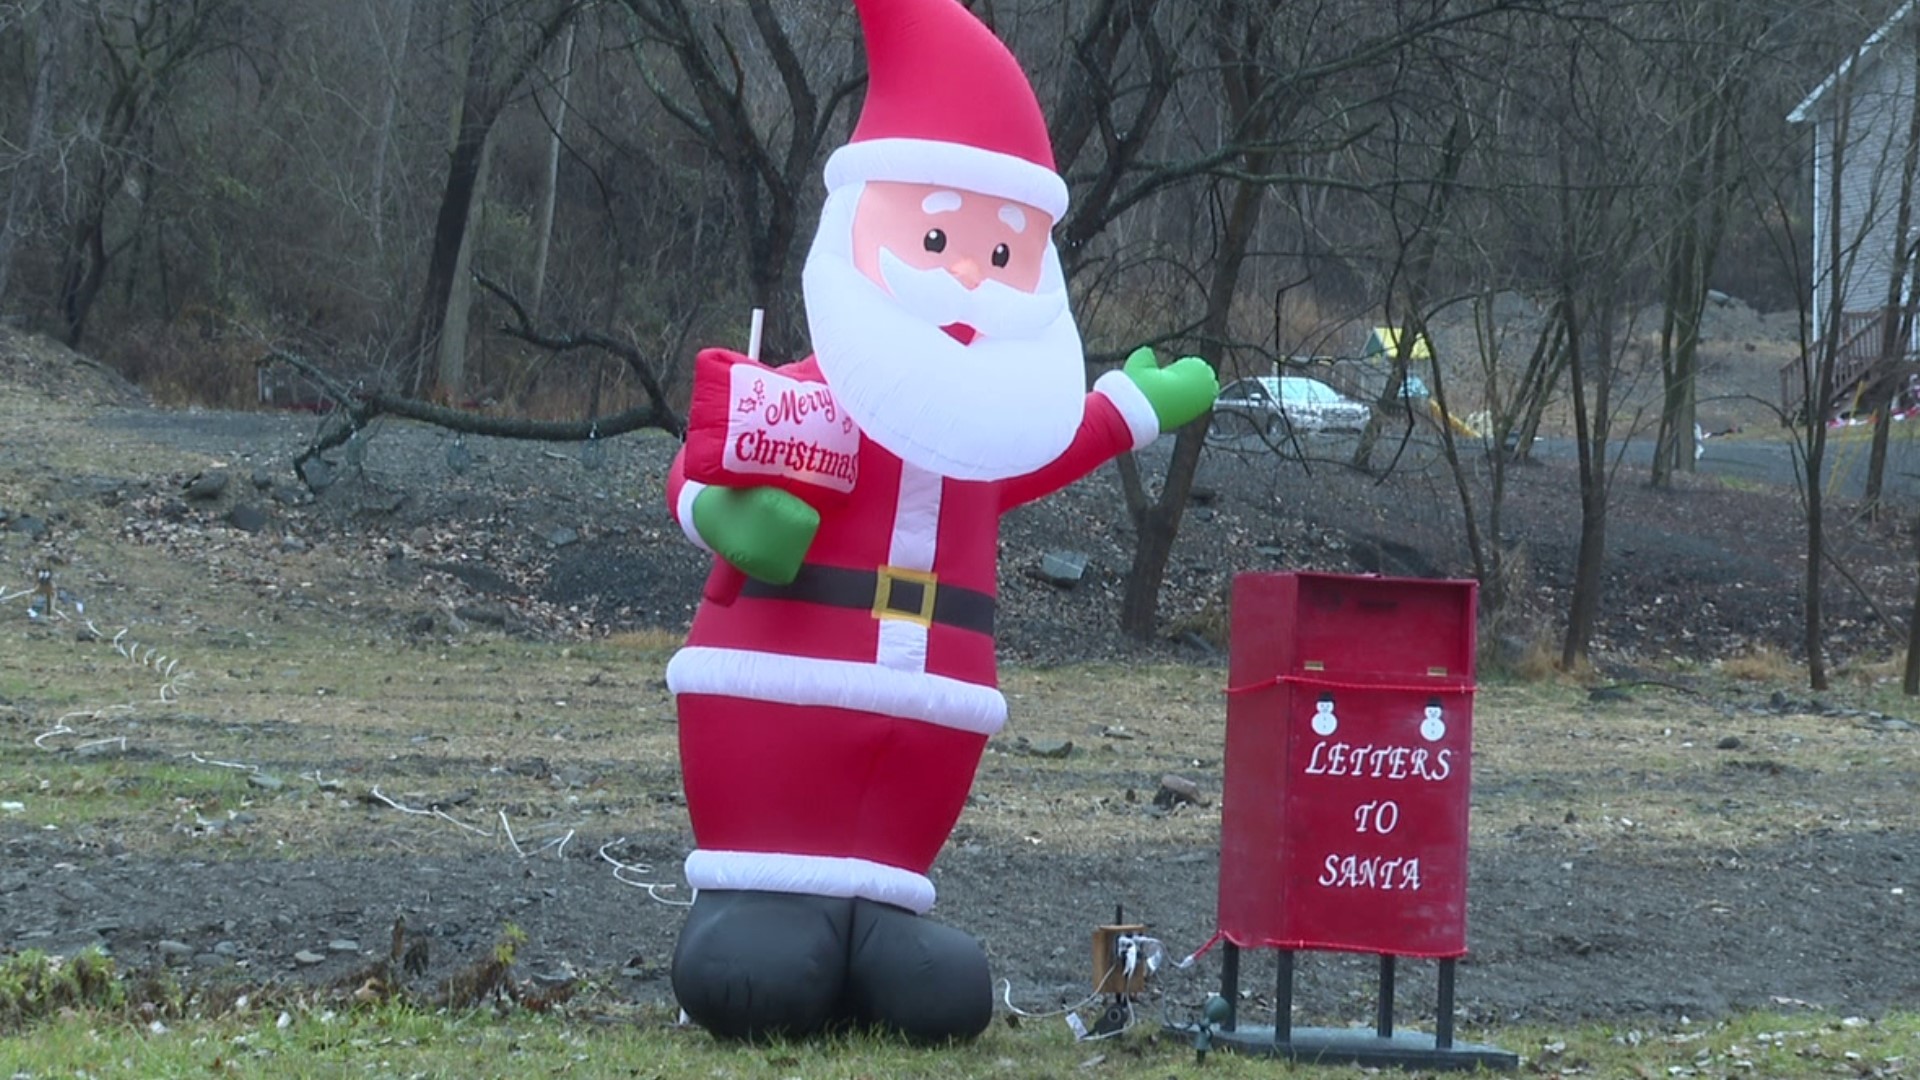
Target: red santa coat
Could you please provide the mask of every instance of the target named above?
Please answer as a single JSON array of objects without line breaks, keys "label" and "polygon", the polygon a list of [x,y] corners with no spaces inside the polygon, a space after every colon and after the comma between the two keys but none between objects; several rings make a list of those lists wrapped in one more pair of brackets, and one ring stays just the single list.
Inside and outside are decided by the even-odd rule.
[{"label": "red santa coat", "polygon": [[[819,506],[822,522],[794,587],[749,582],[736,596],[716,584],[737,573],[719,561],[684,648],[669,663],[667,678],[677,700],[684,787],[697,846],[685,867],[695,889],[746,889],[864,897],[924,912],[935,897],[926,873],[959,816],[986,742],[1007,717],[997,680],[991,621],[1000,515],[1063,487],[1124,450],[1144,446],[1160,434],[1150,404],[1123,374],[1111,371],[1097,382],[1073,442],[1059,458],[1028,475],[989,482],[951,480],[915,467],[862,436],[855,489],[845,500]],[[677,457],[669,478],[668,501],[690,539],[704,547],[691,522],[692,500],[704,486],[687,478]],[[780,370],[784,376],[822,380],[811,358]]]}]

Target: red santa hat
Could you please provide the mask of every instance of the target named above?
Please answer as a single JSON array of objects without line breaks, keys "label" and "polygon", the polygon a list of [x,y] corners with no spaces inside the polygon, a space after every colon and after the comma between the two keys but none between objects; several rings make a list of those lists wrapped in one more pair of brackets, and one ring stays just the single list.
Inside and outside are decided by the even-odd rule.
[{"label": "red santa hat", "polygon": [[956,0],[855,0],[865,37],[870,77],[865,102],[849,143],[832,153],[824,170],[829,191],[871,179],[936,184],[995,195],[1036,207],[1058,219],[1068,205],[1068,189],[1056,170],[1045,121],[1027,77],[1004,44]]}]

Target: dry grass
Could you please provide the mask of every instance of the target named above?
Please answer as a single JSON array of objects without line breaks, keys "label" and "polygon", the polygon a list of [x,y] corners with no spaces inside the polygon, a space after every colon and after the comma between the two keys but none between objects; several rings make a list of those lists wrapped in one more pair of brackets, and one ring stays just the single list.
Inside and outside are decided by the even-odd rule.
[{"label": "dry grass", "polygon": [[1716,666],[1720,674],[1727,678],[1748,683],[1789,684],[1802,674],[1804,666],[1780,650],[1764,643],[1757,643],[1744,652],[1721,660]]},{"label": "dry grass", "polygon": [[[70,572],[108,635],[124,624],[142,645],[130,655],[76,633],[79,622],[29,623],[17,607],[0,607],[0,647],[10,659],[0,679],[0,801],[19,802],[34,823],[92,822],[132,848],[172,849],[205,836],[201,822],[247,812],[257,826],[223,843],[231,850],[298,844],[321,850],[365,844],[370,830],[433,835],[375,795],[491,830],[508,807],[516,833],[535,836],[617,816],[622,827],[678,828],[681,809],[658,796],[678,790],[674,714],[661,678],[677,636],[640,631],[589,644],[530,643],[487,632],[417,639],[354,623],[306,594],[372,587],[347,568],[307,567],[312,576],[277,590],[178,563],[156,549],[119,544],[110,554],[76,542]],[[1486,838],[1547,824],[1597,844],[1689,843],[1734,847],[1774,833],[1875,827],[1907,812],[1908,782],[1920,772],[1920,744],[1860,722],[1753,710],[1774,686],[1793,688],[1796,669],[1774,654],[1757,654],[1721,664],[1725,690],[1709,699],[1653,685],[1630,688],[1627,701],[1590,701],[1577,680],[1544,665],[1489,679],[1476,700],[1474,831]],[[1145,819],[1159,773],[1184,771],[1217,795],[1225,730],[1224,671],[1211,668],[1088,666],[1006,673],[1011,722],[993,743],[963,827],[982,841],[1084,851],[1139,837],[1143,822],[1169,843],[1205,848],[1217,842],[1219,803]],[[1756,772],[1792,789],[1794,798],[1757,803],[1749,797]],[[1028,746],[1069,741],[1075,750],[1062,760],[1031,755]],[[172,683],[144,651],[177,664]],[[372,593],[342,603],[380,604]],[[283,782],[260,787],[255,772]]]}]

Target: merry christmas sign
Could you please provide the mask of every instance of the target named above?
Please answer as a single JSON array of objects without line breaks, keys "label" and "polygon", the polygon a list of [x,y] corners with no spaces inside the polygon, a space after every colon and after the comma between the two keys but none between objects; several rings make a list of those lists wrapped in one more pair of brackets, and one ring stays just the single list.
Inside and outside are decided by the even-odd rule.
[{"label": "merry christmas sign", "polygon": [[728,350],[708,349],[698,355],[687,443],[687,476],[704,483],[736,486],[773,485],[794,493],[845,497],[856,484],[860,432],[824,382],[795,378]]}]

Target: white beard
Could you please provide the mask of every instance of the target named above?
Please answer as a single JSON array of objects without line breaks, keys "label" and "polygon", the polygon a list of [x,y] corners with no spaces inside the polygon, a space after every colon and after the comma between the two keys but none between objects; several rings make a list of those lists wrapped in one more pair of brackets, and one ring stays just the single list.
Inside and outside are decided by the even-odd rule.
[{"label": "white beard", "polygon": [[[1050,243],[1038,293],[1031,296],[991,282],[969,293],[942,270],[917,273],[895,259],[883,259],[883,276],[899,284],[900,300],[860,272],[852,262],[851,225],[860,188],[852,185],[830,194],[802,278],[811,337],[819,365],[837,399],[869,438],[910,464],[949,478],[981,481],[1003,479],[1032,472],[1059,457],[1075,436],[1084,415],[1086,390],[1083,346],[1065,298],[1063,273]],[[981,333],[964,346],[939,327],[965,321]]]}]

